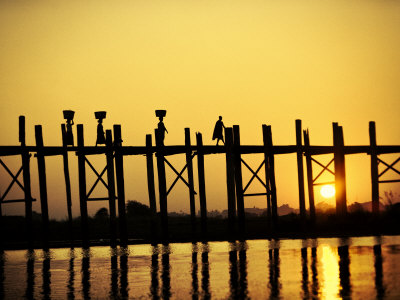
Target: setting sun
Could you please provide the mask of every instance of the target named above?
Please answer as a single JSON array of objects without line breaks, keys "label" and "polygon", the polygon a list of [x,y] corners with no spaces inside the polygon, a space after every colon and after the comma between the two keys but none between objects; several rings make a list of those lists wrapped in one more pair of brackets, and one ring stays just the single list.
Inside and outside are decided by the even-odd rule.
[{"label": "setting sun", "polygon": [[335,187],[332,185],[323,185],[321,188],[320,192],[323,197],[326,198],[332,198],[335,194]]}]

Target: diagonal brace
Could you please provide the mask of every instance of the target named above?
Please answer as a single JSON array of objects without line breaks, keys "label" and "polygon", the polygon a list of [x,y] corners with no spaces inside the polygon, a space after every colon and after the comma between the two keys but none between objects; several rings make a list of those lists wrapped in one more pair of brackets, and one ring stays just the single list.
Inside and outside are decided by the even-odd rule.
[{"label": "diagonal brace", "polygon": [[322,175],[325,170],[329,172],[333,175],[335,175],[335,173],[330,170],[329,167],[332,163],[334,160],[334,158],[325,166],[316,160],[311,157],[311,160],[318,164],[319,165],[323,168],[317,176],[313,179],[313,183]]},{"label": "diagonal brace", "polygon": [[106,183],[102,178],[102,177],[107,169],[107,165],[103,170],[100,174],[99,174],[93,166],[85,156],[85,161],[86,161],[93,171],[97,176],[98,177],[95,182],[88,194],[87,196],[88,198],[93,191],[99,181],[101,181],[106,188],[108,189],[108,185]]},{"label": "diagonal brace", "polygon": [[398,159],[393,162],[393,163],[389,165],[380,159],[378,157],[378,161],[384,164],[387,168],[382,172],[378,175],[378,178],[382,176],[384,174],[390,169],[394,171],[395,172],[400,175],[400,172],[394,168],[394,165],[398,163],[400,160],[400,156]]},{"label": "diagonal brace", "polygon": [[255,172],[252,169],[243,159],[241,159],[242,163],[249,169],[249,171],[253,174],[251,178],[243,190],[243,194],[245,192],[250,185],[254,179],[255,178],[257,178],[262,185],[268,190],[268,188],[267,186],[258,175],[257,175],[260,170],[264,165],[265,164],[265,160],[263,160],[263,161],[260,165]]},{"label": "diagonal brace", "polygon": [[[10,184],[6,190],[3,194],[0,200],[1,203],[5,198],[15,182],[18,182],[18,179],[17,179],[21,172],[22,172],[23,168],[22,165],[21,167],[15,176],[13,176],[13,179]],[[23,187],[22,189],[24,190]]]},{"label": "diagonal brace", "polygon": [[[171,191],[173,187],[180,178],[190,189],[189,183],[182,177],[183,172],[186,170],[187,166],[187,163],[185,166],[181,171],[182,172],[178,172],[166,158],[164,156],[164,160],[171,169],[176,173],[177,177],[167,192],[167,196],[168,195],[170,191]],[[191,157],[192,160],[195,155],[194,153]],[[194,194],[198,194],[195,192],[194,190]]]},{"label": "diagonal brace", "polygon": [[24,191],[24,186],[19,182],[17,178],[19,174],[22,169],[22,166],[21,168],[16,176],[14,176],[14,175],[5,164],[0,158],[0,163],[11,177],[13,178],[20,188]]}]

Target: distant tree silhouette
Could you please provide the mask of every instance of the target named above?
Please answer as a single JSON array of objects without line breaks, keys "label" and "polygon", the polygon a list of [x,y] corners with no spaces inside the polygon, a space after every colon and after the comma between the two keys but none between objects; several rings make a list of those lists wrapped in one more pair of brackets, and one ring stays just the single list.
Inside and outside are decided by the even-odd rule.
[{"label": "distant tree silhouette", "polygon": [[143,204],[137,201],[133,200],[128,200],[126,206],[126,213],[128,217],[139,216],[149,216],[151,215],[151,211],[149,207],[149,206]]},{"label": "distant tree silhouette", "polygon": [[96,213],[94,217],[94,218],[99,219],[104,219],[109,217],[108,209],[104,207],[102,208],[100,208]]}]

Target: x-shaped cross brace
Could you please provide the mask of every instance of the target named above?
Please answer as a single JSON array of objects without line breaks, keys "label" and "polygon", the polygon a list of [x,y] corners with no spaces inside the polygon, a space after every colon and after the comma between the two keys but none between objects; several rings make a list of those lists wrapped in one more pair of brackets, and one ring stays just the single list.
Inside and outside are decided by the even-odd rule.
[{"label": "x-shaped cross brace", "polygon": [[320,172],[313,180],[313,184],[315,184],[316,180],[322,175],[324,171],[328,171],[329,172],[333,175],[335,175],[335,173],[329,169],[329,167],[332,163],[333,161],[334,163],[334,158],[325,166],[316,160],[311,157],[312,162],[313,161],[323,168]]},{"label": "x-shaped cross brace", "polygon": [[400,157],[391,164],[390,165],[386,163],[380,159],[378,157],[378,162],[381,163],[383,163],[386,167],[386,169],[379,174],[378,177],[378,178],[382,176],[384,174],[390,169],[394,171],[395,172],[400,175],[400,172],[396,169],[394,168],[394,164],[395,165],[400,161]]},{"label": "x-shaped cross brace", "polygon": [[0,158],[0,163],[4,168],[7,172],[13,179],[2,196],[0,200],[1,203],[4,200],[8,193],[11,189],[15,182],[21,188],[23,192],[24,190],[25,192],[24,186],[19,182],[18,178],[23,169],[23,166],[21,166],[21,167],[16,174],[15,176],[1,159]]},{"label": "x-shaped cross brace", "polygon": [[[182,177],[182,175],[186,169],[187,168],[187,164],[185,164],[184,168],[179,172],[175,169],[171,163],[164,157],[164,160],[167,164],[174,172],[177,176],[173,183],[171,185],[167,192],[167,196],[178,181],[180,179],[184,182],[189,189],[190,189],[189,183]],[[192,160],[196,154],[192,154],[190,159]],[[194,191],[193,191],[195,195],[198,194]]]},{"label": "x-shaped cross brace", "polygon": [[[90,196],[100,180],[107,189],[108,189],[108,185],[107,184],[102,178],[107,169],[107,164],[104,168],[100,174],[97,171],[87,158],[85,156],[85,160],[90,167],[93,171],[96,174],[97,178],[95,182],[90,190],[87,195],[86,198],[89,199],[89,195]],[[116,196],[115,198],[117,198]]]},{"label": "x-shaped cross brace", "polygon": [[260,183],[269,191],[269,189],[262,179],[257,175],[258,173],[264,165],[265,164],[265,160],[263,160],[263,161],[257,169],[258,170],[254,171],[253,170],[242,158],[241,161],[253,175],[243,190],[243,193],[245,193],[245,192],[248,188],[254,179],[255,178],[257,178]]}]

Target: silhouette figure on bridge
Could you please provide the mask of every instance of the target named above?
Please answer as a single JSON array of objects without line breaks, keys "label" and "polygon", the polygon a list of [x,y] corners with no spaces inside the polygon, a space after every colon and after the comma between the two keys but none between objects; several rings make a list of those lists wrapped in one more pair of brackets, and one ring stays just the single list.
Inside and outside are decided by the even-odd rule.
[{"label": "silhouette figure on bridge", "polygon": [[99,112],[95,112],[95,116],[97,120],[98,118],[97,133],[96,146],[100,144],[105,144],[105,135],[102,123],[104,118],[106,117],[106,112],[104,111],[97,111]]},{"label": "silhouette figure on bridge", "polygon": [[223,128],[225,128],[225,127],[222,121],[222,116],[219,116],[219,120],[216,123],[214,128],[213,137],[212,139],[214,140],[217,139],[217,144],[215,145],[218,145],[220,140],[224,143],[223,132]]},{"label": "silhouette figure on bridge", "polygon": [[164,145],[165,132],[168,133],[168,132],[163,122],[163,118],[164,118],[166,114],[166,110],[156,110],[156,115],[159,119],[159,121],[157,129],[159,141],[161,145]]}]

